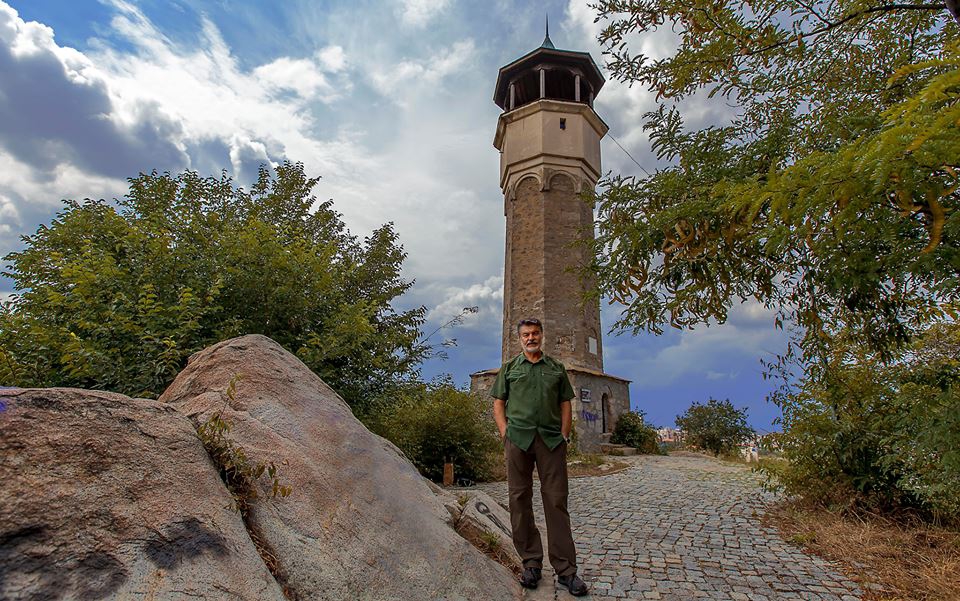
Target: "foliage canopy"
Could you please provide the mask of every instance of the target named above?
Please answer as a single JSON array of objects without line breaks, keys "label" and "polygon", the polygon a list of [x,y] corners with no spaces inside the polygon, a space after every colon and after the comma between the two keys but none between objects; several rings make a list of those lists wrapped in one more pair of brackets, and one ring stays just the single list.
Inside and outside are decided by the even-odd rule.
[{"label": "foliage canopy", "polygon": [[316,203],[311,191],[319,179],[306,177],[302,164],[285,162],[272,172],[264,167],[249,192],[235,186],[229,177],[202,177],[190,170],[178,175],[151,173],[131,178],[128,195],[116,202],[69,200],[51,224],[24,238],[26,249],[8,254],[6,275],[13,279],[19,294],[0,311],[0,382],[23,386],[69,386],[111,390],[137,396],[156,397],[169,383],[190,355],[216,341],[244,334],[263,333],[293,352],[362,413],[371,400],[388,393],[398,380],[412,376],[428,350],[417,342],[425,309],[398,311],[391,305],[410,285],[399,273],[405,254],[390,223],[360,241],[349,233],[330,202]]},{"label": "foliage canopy", "polygon": [[728,399],[721,401],[710,398],[706,404],[693,403],[683,415],[676,416],[676,425],[683,430],[685,443],[698,448],[712,452],[716,455],[733,453],[741,443],[748,441],[755,433],[747,424],[746,409],[737,410]]},{"label": "foliage canopy", "polygon": [[630,411],[619,416],[610,439],[610,443],[623,444],[635,448],[640,454],[660,454],[659,438],[655,428],[646,422],[644,412],[640,411],[635,412]]},{"label": "foliage canopy", "polygon": [[[877,4],[854,0],[813,1],[781,0],[730,1],[604,0],[595,5],[606,26],[601,36],[614,78],[656,91],[659,106],[644,121],[656,154],[671,164],[646,177],[611,177],[602,182],[598,198],[597,273],[602,290],[626,306],[618,327],[658,332],[665,322],[681,328],[715,320],[723,322],[734,299],[752,298],[779,312],[778,321],[799,325],[804,355],[824,357],[831,337],[841,330],[886,357],[932,320],[955,314],[960,294],[960,62],[957,21],[944,5],[913,3]],[[737,108],[729,122],[688,131],[684,107],[699,93],[725,99]],[[670,28],[677,49],[667,58],[654,59],[632,50],[636,36]]]}]

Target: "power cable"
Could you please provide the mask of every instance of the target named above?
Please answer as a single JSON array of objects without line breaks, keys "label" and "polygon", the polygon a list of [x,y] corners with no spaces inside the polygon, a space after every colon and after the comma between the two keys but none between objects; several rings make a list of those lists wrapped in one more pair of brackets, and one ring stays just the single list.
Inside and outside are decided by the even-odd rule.
[{"label": "power cable", "polygon": [[652,174],[648,171],[627,151],[619,142],[613,135],[608,132],[608,135],[621,150],[642,170],[648,177],[652,177]]}]

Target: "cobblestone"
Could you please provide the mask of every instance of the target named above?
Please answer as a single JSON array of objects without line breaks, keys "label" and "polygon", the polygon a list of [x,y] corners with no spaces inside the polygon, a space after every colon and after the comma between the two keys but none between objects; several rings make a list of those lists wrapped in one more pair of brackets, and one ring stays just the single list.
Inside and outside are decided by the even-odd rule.
[{"label": "cobblestone", "polygon": [[[783,540],[775,531],[760,524],[760,517],[776,496],[761,489],[756,475],[744,467],[697,456],[639,456],[621,458],[631,467],[613,475],[572,479],[570,485],[570,509],[581,575],[591,588],[590,600],[609,601],[622,599],[768,601],[793,599],[815,601],[857,601],[863,592],[828,562],[808,555]],[[555,589],[555,576],[547,561],[540,588],[526,593],[530,601],[573,599],[564,589]],[[506,483],[487,483],[479,487],[506,506]],[[535,490],[535,505],[542,535],[546,536],[538,494]]]}]

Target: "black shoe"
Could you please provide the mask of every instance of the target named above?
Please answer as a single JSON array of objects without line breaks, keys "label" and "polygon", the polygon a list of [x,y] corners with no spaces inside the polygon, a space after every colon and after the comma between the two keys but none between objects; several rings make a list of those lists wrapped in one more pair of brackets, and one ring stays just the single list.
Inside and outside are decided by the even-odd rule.
[{"label": "black shoe", "polygon": [[559,584],[566,587],[572,596],[585,596],[588,592],[588,588],[585,582],[575,573],[567,576],[559,576],[558,579]]},{"label": "black shoe", "polygon": [[537,588],[538,583],[542,576],[542,572],[541,568],[531,567],[525,567],[519,579],[519,583],[526,588],[533,589]]}]

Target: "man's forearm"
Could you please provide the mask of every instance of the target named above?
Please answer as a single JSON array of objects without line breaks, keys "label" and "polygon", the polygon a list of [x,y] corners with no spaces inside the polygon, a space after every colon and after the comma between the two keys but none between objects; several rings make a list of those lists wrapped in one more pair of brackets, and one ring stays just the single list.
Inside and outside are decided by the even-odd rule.
[{"label": "man's forearm", "polygon": [[572,405],[571,401],[565,401],[560,404],[561,412],[561,433],[564,438],[568,438],[570,435],[572,427]]},{"label": "man's forearm", "polygon": [[506,402],[501,399],[494,399],[493,413],[495,422],[498,429],[499,434],[501,438],[504,438],[506,434],[507,424],[505,409]]}]

